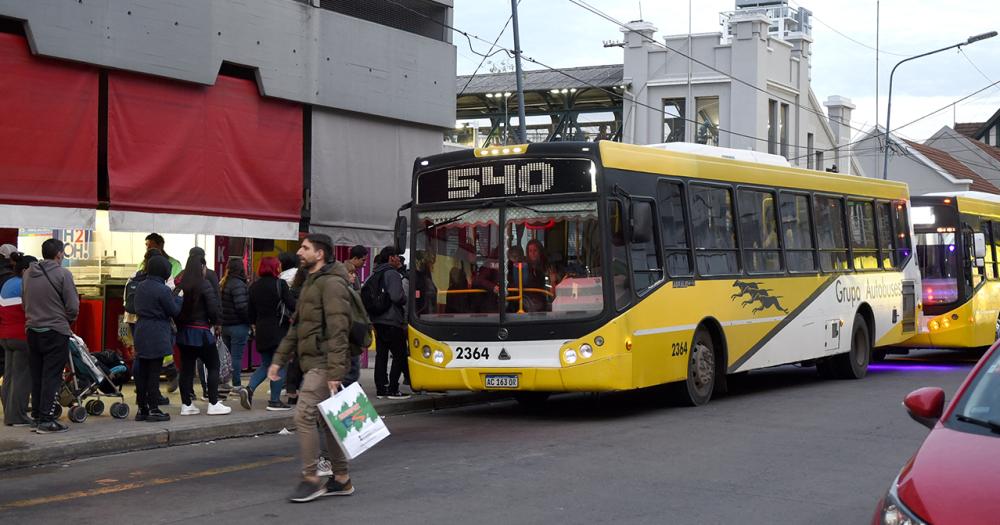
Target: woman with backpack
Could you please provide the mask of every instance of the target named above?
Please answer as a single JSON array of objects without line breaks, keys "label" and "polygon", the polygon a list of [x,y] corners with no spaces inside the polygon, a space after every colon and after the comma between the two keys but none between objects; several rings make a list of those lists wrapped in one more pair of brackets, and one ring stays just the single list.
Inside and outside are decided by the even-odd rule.
[{"label": "woman with backpack", "polygon": [[243,356],[248,342],[250,331],[250,322],[248,310],[249,304],[249,297],[247,279],[242,259],[232,258],[228,261],[225,274],[220,283],[221,291],[222,319],[222,333],[223,341],[229,350],[233,362],[232,387],[241,387],[241,375]]},{"label": "woman with backpack", "polygon": [[172,294],[165,282],[170,278],[171,264],[165,257],[156,254],[145,262],[146,277],[136,288],[134,296],[134,308],[138,318],[134,330],[136,360],[140,365],[135,376],[138,410],[135,417],[136,421],[160,422],[170,420],[170,416],[159,409],[158,402],[159,392],[158,388],[160,372],[164,356],[171,355],[174,341],[172,321],[181,311],[183,300]]},{"label": "woman with backpack", "polygon": [[207,381],[209,404],[206,412],[210,415],[220,415],[230,413],[232,409],[219,401],[220,359],[212,327],[217,324],[220,316],[220,303],[213,286],[206,278],[207,267],[204,257],[199,255],[192,255],[188,258],[183,276],[176,291],[183,294],[183,304],[177,320],[177,344],[180,350],[181,364],[180,388],[182,400],[181,415],[195,415],[201,411],[192,404],[195,398],[193,387],[196,360],[200,358],[207,368]]},{"label": "woman with backpack", "polygon": [[[296,302],[286,281],[280,279],[281,265],[276,257],[266,257],[261,260],[258,272],[258,278],[249,288],[249,298],[248,315],[256,333],[257,349],[262,361],[249,380],[247,388],[240,390],[241,405],[248,410],[252,408],[253,395],[256,389],[267,377],[267,372],[277,347],[288,330]],[[281,369],[282,380],[270,382],[270,396],[266,409],[272,411],[291,410],[291,406],[281,401],[280,394],[284,385],[285,369]]]}]

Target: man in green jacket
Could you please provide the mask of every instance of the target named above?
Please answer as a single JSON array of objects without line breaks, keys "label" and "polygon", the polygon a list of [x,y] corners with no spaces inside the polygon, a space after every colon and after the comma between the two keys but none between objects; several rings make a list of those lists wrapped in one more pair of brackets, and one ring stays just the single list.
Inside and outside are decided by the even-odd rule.
[{"label": "man in green jacket", "polygon": [[307,272],[308,276],[301,289],[292,325],[277,350],[267,374],[270,380],[278,380],[280,371],[295,351],[303,376],[295,416],[296,431],[299,437],[303,479],[289,498],[292,502],[308,502],[325,495],[350,495],[355,491],[349,476],[347,460],[327,426],[322,426],[327,450],[331,456],[333,475],[325,484],[317,474],[317,459],[319,455],[319,437],[316,429],[319,416],[317,405],[327,399],[340,388],[342,380],[350,368],[349,332],[350,316],[349,276],[345,266],[334,260],[332,241],[328,235],[312,233],[304,239],[298,252],[302,270]]}]

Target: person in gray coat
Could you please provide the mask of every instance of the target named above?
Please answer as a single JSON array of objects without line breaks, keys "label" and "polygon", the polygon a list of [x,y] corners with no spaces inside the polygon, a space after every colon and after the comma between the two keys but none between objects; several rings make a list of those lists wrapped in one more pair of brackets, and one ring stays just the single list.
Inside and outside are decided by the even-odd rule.
[{"label": "person in gray coat", "polygon": [[26,330],[33,386],[32,393],[32,417],[37,423],[36,432],[41,434],[67,431],[68,427],[56,421],[56,397],[62,385],[62,375],[69,356],[70,326],[78,317],[80,302],[72,274],[62,266],[64,242],[54,239],[48,239],[42,243],[43,261],[31,265],[24,275],[22,297],[26,319]]},{"label": "person in gray coat", "polygon": [[135,420],[152,422],[167,421],[171,418],[158,408],[159,389],[159,376],[164,356],[171,354],[174,343],[174,330],[171,322],[180,312],[183,299],[172,294],[165,282],[170,276],[171,264],[165,257],[157,255],[150,258],[146,265],[147,278],[138,285],[135,294],[135,308],[138,319],[136,324],[134,336],[136,356],[140,363],[136,377],[136,403],[138,409]]},{"label": "person in gray coat", "polygon": [[[398,270],[401,266],[400,257],[394,247],[389,246],[382,249],[375,259],[376,266],[369,279],[378,279],[374,283],[386,291],[392,305],[384,312],[371,318],[376,334],[376,355],[375,372],[376,394],[378,398],[407,399],[411,395],[399,392],[399,382],[401,375],[408,381],[406,319],[404,313],[404,306],[406,299],[402,277]],[[387,376],[388,360],[392,354],[392,365]]]}]

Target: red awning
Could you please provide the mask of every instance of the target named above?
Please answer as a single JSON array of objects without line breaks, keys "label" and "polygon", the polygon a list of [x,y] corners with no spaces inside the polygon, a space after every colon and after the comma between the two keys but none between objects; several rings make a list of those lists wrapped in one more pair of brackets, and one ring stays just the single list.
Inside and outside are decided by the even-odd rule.
[{"label": "red awning", "polygon": [[24,37],[0,32],[0,201],[0,227],[21,228],[70,228],[93,229],[97,204],[98,107],[99,77],[97,70],[87,66],[32,56]]},{"label": "red awning", "polygon": [[261,97],[254,82],[220,75],[215,86],[204,86],[121,72],[110,72],[108,82],[108,163],[112,230],[210,234],[265,238],[297,238],[302,196],[302,107],[295,103]]}]

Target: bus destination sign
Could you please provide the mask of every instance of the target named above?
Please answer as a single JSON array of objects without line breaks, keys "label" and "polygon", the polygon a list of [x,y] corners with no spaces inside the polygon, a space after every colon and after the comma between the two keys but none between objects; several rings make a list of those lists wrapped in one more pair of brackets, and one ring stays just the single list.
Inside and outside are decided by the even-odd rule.
[{"label": "bus destination sign", "polygon": [[419,175],[417,182],[417,202],[421,204],[476,199],[486,199],[522,196],[590,192],[596,191],[596,185],[593,164],[589,159],[518,159],[507,161],[496,161],[473,166],[457,167],[427,172]]}]

